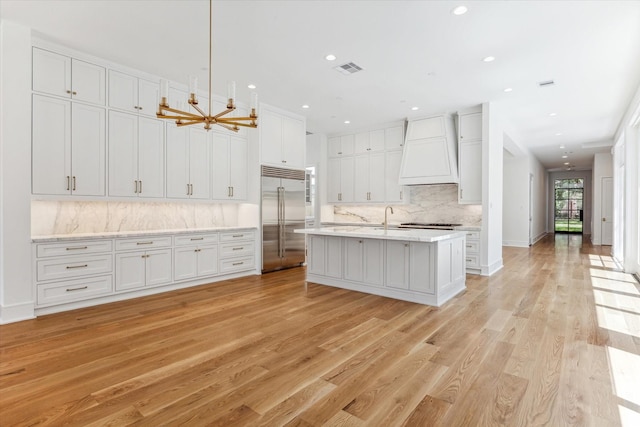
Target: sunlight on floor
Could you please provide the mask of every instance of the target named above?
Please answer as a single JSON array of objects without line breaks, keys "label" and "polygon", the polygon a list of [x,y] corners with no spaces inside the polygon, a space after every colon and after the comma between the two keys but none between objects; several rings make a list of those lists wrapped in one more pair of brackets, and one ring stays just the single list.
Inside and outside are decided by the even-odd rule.
[{"label": "sunlight on floor", "polygon": [[596,277],[625,282],[631,283],[637,286],[638,282],[633,278],[631,274],[618,271],[604,270],[600,269],[590,268],[590,274],[592,278]]},{"label": "sunlight on floor", "polygon": [[634,296],[594,289],[593,292],[596,305],[633,313],[640,314],[640,298]]},{"label": "sunlight on floor", "polygon": [[617,267],[612,257],[611,256],[590,254],[589,257],[590,265],[598,267],[611,268],[615,268]]},{"label": "sunlight on floor", "polygon": [[615,292],[619,292],[632,295],[640,295],[640,291],[634,283],[615,280],[606,278],[596,277],[592,276],[591,278],[592,286],[599,289],[612,291]]},{"label": "sunlight on floor", "polygon": [[621,350],[607,346],[607,352],[613,381],[614,393],[617,397],[625,401],[619,407],[621,421],[623,426],[636,426],[640,425],[637,421],[640,415],[633,407],[637,408],[640,404],[640,377],[640,356]]}]

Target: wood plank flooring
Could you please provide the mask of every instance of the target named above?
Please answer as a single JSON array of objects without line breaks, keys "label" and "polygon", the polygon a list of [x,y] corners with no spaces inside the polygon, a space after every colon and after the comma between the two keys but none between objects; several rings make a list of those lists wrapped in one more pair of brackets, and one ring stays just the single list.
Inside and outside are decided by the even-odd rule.
[{"label": "wood plank flooring", "polygon": [[0,327],[0,425],[154,426],[169,425],[252,426],[559,426],[626,426],[640,417],[640,286],[628,275],[614,271],[606,248],[582,244],[580,236],[549,236],[531,248],[504,248],[504,269],[490,278],[468,275],[466,291],[439,309],[305,282],[303,268],[227,281],[148,297],[52,315]]}]

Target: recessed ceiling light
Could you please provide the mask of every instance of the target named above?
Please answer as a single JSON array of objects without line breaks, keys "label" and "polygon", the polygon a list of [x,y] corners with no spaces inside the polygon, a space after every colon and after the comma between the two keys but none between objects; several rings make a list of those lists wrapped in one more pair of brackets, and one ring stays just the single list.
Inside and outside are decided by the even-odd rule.
[{"label": "recessed ceiling light", "polygon": [[419,109],[419,107],[415,106],[410,109],[413,111],[415,111]]},{"label": "recessed ceiling light", "polygon": [[550,117],[554,117],[557,116],[557,113],[553,112],[549,114]]},{"label": "recessed ceiling light", "polygon": [[563,155],[562,158],[565,159],[569,157],[567,155]]},{"label": "recessed ceiling light", "polygon": [[487,62],[491,62],[495,60],[495,57],[491,56],[488,56],[482,59],[484,60],[482,61]]},{"label": "recessed ceiling light", "polygon": [[571,164],[568,162],[564,162],[564,165],[568,165],[567,166]]},{"label": "recessed ceiling light", "polygon": [[325,59],[329,61],[333,61],[336,60],[336,56],[332,54],[329,54],[325,56]]},{"label": "recessed ceiling light", "polygon": [[564,149],[566,147],[564,145],[560,145],[559,147],[560,149]]},{"label": "recessed ceiling light", "polygon": [[344,123],[345,124],[350,124],[350,121],[349,120],[345,120]]},{"label": "recessed ceiling light", "polygon": [[504,92],[512,92],[513,89],[511,88],[506,88],[505,87]]},{"label": "recessed ceiling light", "polygon": [[560,136],[564,134],[560,132],[559,132],[554,134],[556,135],[554,136]]},{"label": "recessed ceiling light", "polygon": [[469,9],[465,6],[462,5],[455,8],[451,11],[452,14],[457,15],[461,15],[465,14],[468,10]]},{"label": "recessed ceiling light", "polygon": [[252,84],[249,84],[247,87],[250,89],[256,89],[256,85]]},{"label": "recessed ceiling light", "polygon": [[301,108],[305,109],[309,109],[310,108],[309,105],[306,104],[301,106],[303,107]]}]

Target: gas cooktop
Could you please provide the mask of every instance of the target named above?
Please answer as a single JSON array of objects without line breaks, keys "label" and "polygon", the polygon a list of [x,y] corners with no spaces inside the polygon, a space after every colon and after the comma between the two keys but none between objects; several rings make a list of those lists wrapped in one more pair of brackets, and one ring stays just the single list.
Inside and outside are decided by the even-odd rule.
[{"label": "gas cooktop", "polygon": [[426,229],[431,229],[452,230],[457,226],[461,226],[463,224],[443,223],[425,223],[412,222],[408,223],[401,223],[399,227],[400,228]]}]

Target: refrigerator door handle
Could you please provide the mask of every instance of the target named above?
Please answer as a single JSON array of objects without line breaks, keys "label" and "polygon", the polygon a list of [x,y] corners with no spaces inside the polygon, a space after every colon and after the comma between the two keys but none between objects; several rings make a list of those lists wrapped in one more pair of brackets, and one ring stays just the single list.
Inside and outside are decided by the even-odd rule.
[{"label": "refrigerator door handle", "polygon": [[283,201],[282,187],[278,186],[277,189],[277,211],[278,233],[278,257],[282,259],[282,249],[283,245],[282,238],[283,216],[284,215],[283,210],[284,210]]},{"label": "refrigerator door handle", "polygon": [[279,238],[281,249],[280,257],[283,258],[285,257],[285,250],[286,246],[285,235],[285,187],[280,187],[280,195],[279,193],[280,198],[279,199],[281,203],[281,216],[279,220],[280,224],[279,231],[280,229],[280,236]]}]

